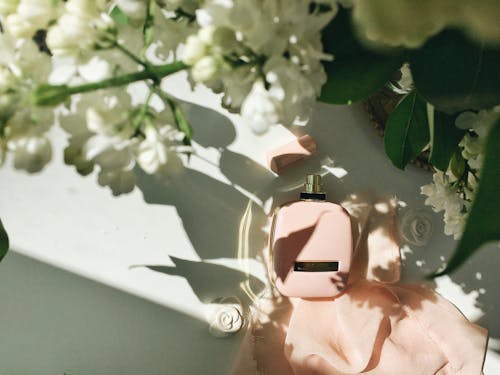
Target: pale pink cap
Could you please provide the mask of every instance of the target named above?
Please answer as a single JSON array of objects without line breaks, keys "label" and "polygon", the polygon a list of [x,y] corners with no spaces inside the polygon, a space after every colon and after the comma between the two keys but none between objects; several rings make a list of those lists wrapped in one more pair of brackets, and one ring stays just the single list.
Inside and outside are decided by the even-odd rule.
[{"label": "pale pink cap", "polygon": [[278,174],[282,173],[289,166],[301,160],[308,158],[316,153],[317,148],[315,140],[309,135],[304,135],[286,144],[270,150],[267,153],[267,159],[269,168],[273,171]]}]

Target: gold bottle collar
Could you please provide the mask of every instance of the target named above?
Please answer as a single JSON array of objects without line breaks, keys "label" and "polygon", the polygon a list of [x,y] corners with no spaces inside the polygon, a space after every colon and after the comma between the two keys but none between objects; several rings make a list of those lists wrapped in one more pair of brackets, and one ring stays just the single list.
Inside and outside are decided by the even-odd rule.
[{"label": "gold bottle collar", "polygon": [[321,180],[321,176],[319,175],[313,174],[315,175],[307,175],[306,177],[306,181],[304,185],[304,192],[310,194],[323,193],[322,188]]}]

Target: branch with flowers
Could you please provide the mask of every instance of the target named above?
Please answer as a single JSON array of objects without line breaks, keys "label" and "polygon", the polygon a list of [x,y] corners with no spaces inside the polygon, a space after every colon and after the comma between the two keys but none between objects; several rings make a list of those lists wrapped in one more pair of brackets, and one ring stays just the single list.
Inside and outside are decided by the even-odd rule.
[{"label": "branch with flowers", "polygon": [[[85,176],[97,169],[98,184],[110,187],[114,195],[130,192],[135,186],[134,166],[138,165],[148,174],[169,175],[169,161],[183,154],[191,154],[192,129],[179,103],[161,88],[161,79],[186,69],[192,84],[202,84],[222,95],[221,106],[240,114],[256,133],[262,133],[275,124],[290,125],[298,121],[306,122],[316,100],[338,104],[348,104],[365,99],[387,86],[402,98],[385,125],[384,145],[387,155],[396,167],[403,168],[425,151],[434,170],[433,183],[421,188],[434,211],[444,211],[445,233],[461,239],[457,249],[442,273],[453,271],[484,243],[500,239],[500,154],[500,83],[498,73],[500,34],[498,6],[494,0],[456,2],[451,0],[430,1],[310,0],[97,0],[0,0],[0,162],[11,158],[15,168],[37,173],[51,160],[52,152],[48,131],[56,123],[68,134],[68,144],[64,151],[64,161]],[[141,104],[132,104],[130,92],[140,82],[147,90]],[[8,237],[0,225],[0,259],[8,247]],[[153,97],[162,103],[161,110],[151,105]]]}]

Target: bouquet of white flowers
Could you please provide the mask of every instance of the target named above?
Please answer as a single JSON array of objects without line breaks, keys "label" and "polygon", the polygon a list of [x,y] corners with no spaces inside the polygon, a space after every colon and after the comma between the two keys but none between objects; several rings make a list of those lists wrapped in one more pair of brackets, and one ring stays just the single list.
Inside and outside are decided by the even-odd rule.
[{"label": "bouquet of white flowers", "polygon": [[[437,211],[445,210],[446,233],[463,239],[445,271],[453,270],[484,242],[500,238],[498,222],[499,202],[499,117],[500,87],[498,72],[500,33],[499,10],[495,0],[385,1],[352,0],[0,0],[0,163],[10,158],[16,168],[32,172],[39,172],[51,159],[52,151],[48,130],[57,123],[68,135],[68,144],[64,152],[64,161],[85,176],[97,168],[98,184],[110,187],[114,195],[130,192],[135,186],[134,166],[138,166],[150,174],[168,175],[170,159],[193,152],[191,146],[192,129],[179,103],[160,86],[164,77],[186,69],[191,84],[202,84],[221,94],[221,106],[242,115],[255,132],[262,133],[275,124],[289,125],[307,121],[316,100],[345,105],[367,98],[386,84],[405,95],[386,123],[385,140],[386,153],[397,167],[402,168],[424,150],[430,151],[430,162],[436,169],[433,183],[422,188],[428,203]],[[131,100],[130,90],[141,82],[147,89],[142,102],[137,104]],[[6,235],[0,226],[1,247],[0,258],[8,248]],[[396,83],[391,79],[403,65],[403,79]],[[153,99],[162,103],[161,109],[150,105]],[[478,225],[478,215],[486,225]]]}]

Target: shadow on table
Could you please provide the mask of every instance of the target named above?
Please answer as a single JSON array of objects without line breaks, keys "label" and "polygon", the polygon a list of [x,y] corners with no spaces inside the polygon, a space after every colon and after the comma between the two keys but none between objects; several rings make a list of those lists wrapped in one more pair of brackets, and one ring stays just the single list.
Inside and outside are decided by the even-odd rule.
[{"label": "shadow on table", "polygon": [[[174,206],[184,225],[185,230],[194,248],[201,259],[232,258],[237,257],[239,225],[249,199],[236,188],[231,176],[227,176],[231,184],[224,183],[208,175],[192,169],[187,166],[168,182],[145,173],[137,168],[137,186],[142,192],[146,203]],[[189,117],[195,117],[204,121],[192,121],[194,129],[194,141],[205,147],[214,147],[220,150],[222,158],[226,159],[237,169],[245,172],[254,185],[268,181],[272,179],[272,175],[256,163],[241,155],[228,151],[225,147],[234,141],[236,132],[233,125],[228,118],[212,110],[192,104],[187,105]],[[251,232],[251,239],[254,249],[260,249],[265,244],[265,234],[259,229],[265,225],[266,217],[259,206],[254,211]],[[247,187],[250,191],[255,187]]]},{"label": "shadow on table", "polygon": [[210,335],[207,323],[170,308],[161,306],[15,253],[11,251],[0,265],[0,315],[1,319],[0,352],[0,374],[118,374],[122,375],[149,374],[177,374],[181,375],[202,374],[224,374],[230,371],[232,360],[238,351],[239,335],[220,340]]},{"label": "shadow on table", "polygon": [[255,293],[262,291],[264,287],[264,283],[252,275],[248,275],[243,272],[221,265],[211,263],[186,260],[171,256],[170,257],[175,266],[153,265],[145,265],[148,269],[168,275],[172,275],[184,277],[188,282],[199,300],[204,303],[211,303],[223,297],[233,296],[238,298],[242,302],[244,306],[250,306],[253,302],[240,286],[248,282],[250,286]]}]

